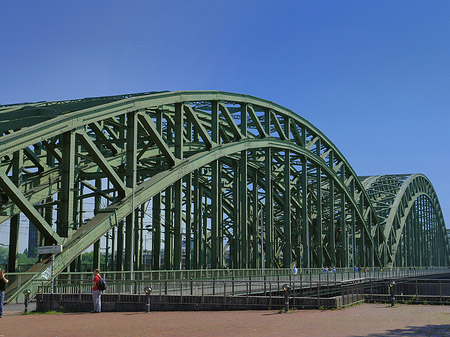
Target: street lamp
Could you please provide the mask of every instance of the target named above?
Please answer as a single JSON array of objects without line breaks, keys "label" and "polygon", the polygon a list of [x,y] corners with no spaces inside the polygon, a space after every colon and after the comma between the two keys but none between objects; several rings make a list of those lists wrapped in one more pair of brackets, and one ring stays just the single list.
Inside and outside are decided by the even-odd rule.
[{"label": "street lamp", "polygon": [[285,295],[285,313],[288,313],[289,311],[289,291],[291,290],[291,286],[288,284],[284,284],[282,287],[283,290]]},{"label": "street lamp", "polygon": [[147,313],[150,313],[151,312],[151,308],[150,297],[152,289],[151,287],[145,287],[144,290],[145,293],[147,298]]}]

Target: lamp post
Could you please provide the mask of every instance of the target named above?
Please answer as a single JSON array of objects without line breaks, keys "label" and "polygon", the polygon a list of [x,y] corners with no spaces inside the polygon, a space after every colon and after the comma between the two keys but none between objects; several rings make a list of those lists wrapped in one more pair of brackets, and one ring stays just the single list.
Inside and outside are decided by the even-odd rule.
[{"label": "lamp post", "polygon": [[147,298],[147,305],[146,303],[147,309],[147,313],[150,313],[151,311],[151,306],[150,297],[152,289],[151,287],[145,287],[144,290],[145,293]]},{"label": "lamp post", "polygon": [[282,287],[283,290],[285,295],[285,313],[288,313],[289,311],[289,291],[291,290],[291,286],[288,284],[284,284]]}]

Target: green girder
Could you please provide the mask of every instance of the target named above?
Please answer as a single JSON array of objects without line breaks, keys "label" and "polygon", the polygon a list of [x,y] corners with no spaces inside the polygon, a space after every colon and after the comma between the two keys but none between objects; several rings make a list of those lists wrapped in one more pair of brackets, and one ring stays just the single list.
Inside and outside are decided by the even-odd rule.
[{"label": "green girder", "polygon": [[[178,92],[146,93],[56,102],[43,102],[0,107],[0,140],[2,204],[0,222],[16,231],[17,216],[21,211],[38,227],[43,240],[64,244],[64,251],[55,257],[55,274],[69,268],[78,270],[78,257],[93,245],[98,262],[101,237],[112,231],[117,234],[111,246],[117,248],[107,269],[142,269],[142,231],[134,231],[148,219],[146,229],[152,233],[152,269],[240,268],[279,267],[366,266],[449,265],[449,251],[442,212],[432,186],[423,175],[405,176],[382,176],[360,179],[335,145],[317,128],[290,110],[269,101],[246,95],[214,91],[184,91]],[[44,259],[31,268],[36,275],[20,285],[13,283],[9,288],[7,296],[10,300],[33,280],[48,280],[50,260]],[[428,239],[418,254],[406,246],[424,234]],[[10,247],[17,250],[17,237],[11,236]],[[95,198],[95,209],[87,209],[86,203]],[[17,267],[14,263],[8,267],[12,272]]]}]

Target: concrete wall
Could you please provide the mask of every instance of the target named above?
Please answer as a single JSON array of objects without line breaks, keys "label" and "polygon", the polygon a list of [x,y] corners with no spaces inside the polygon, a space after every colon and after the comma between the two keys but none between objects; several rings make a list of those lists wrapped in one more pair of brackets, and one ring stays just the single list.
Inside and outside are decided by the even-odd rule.
[{"label": "concrete wall", "polygon": [[[210,311],[221,310],[276,310],[284,308],[284,297],[276,296],[199,296],[185,296],[153,295],[151,298],[151,311],[171,311],[204,310]],[[89,294],[57,294],[53,295],[47,294],[39,294],[36,296],[37,304],[37,311],[41,312],[50,310],[50,305],[52,305],[52,310],[59,310],[71,312],[89,312],[93,309],[92,299]],[[120,312],[135,311],[146,311],[147,299],[145,295],[132,295],[106,294],[102,296],[102,311],[116,311]],[[303,309],[334,308],[338,308],[349,302],[349,298],[346,299],[341,296],[329,298],[304,297],[296,298],[290,297],[289,302],[291,308]],[[352,297],[353,300],[360,300],[361,298]]]}]

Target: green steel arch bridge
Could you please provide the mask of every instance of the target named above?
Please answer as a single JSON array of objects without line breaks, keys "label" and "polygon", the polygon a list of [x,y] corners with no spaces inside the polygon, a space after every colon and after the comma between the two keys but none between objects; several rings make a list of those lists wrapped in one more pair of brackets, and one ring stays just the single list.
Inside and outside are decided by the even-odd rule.
[{"label": "green steel arch bridge", "polygon": [[[17,265],[20,213],[38,228],[40,245],[62,244],[63,252],[55,256],[55,276],[65,270],[77,271],[80,267],[80,255],[93,246],[95,267],[100,264],[100,239],[106,237],[106,254],[110,256],[108,269],[130,271],[143,269],[143,250],[151,251],[151,270],[294,267],[312,268],[331,264],[338,267],[365,266],[449,266],[449,245],[441,207],[431,182],[422,174],[358,177],[343,155],[322,132],[294,112],[272,102],[246,95],[214,91],[183,91],[146,93],[53,102],[28,103],[0,106],[0,184],[1,194],[0,225],[9,228],[9,272],[15,272]],[[10,287],[10,294],[18,293],[34,279],[48,279],[50,264],[48,256],[42,257],[30,270],[33,275]],[[151,247],[146,250],[142,243],[145,235],[151,236]]]}]

